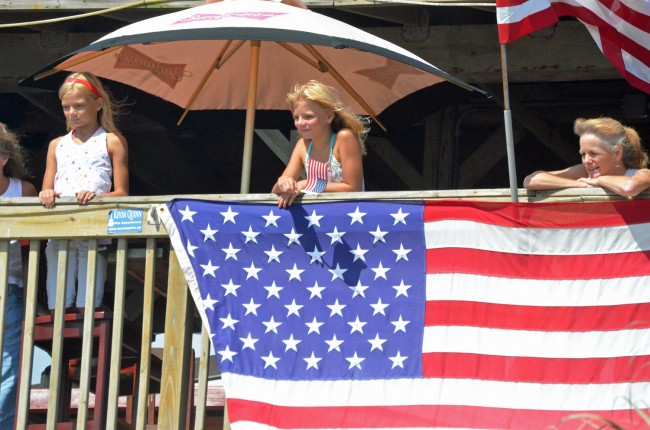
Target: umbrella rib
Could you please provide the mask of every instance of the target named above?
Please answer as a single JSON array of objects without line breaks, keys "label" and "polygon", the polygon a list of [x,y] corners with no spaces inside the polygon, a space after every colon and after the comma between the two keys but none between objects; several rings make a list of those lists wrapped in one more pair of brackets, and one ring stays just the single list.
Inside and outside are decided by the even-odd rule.
[{"label": "umbrella rib", "polygon": [[238,51],[245,42],[244,40],[239,40],[232,50],[227,52],[233,41],[229,40],[224,46],[218,56],[217,59],[213,65],[213,68],[219,69]]},{"label": "umbrella rib", "polygon": [[316,69],[324,73],[328,71],[326,66],[322,63],[313,61],[313,60],[285,42],[277,42],[279,45],[299,58]]},{"label": "umbrella rib", "polygon": [[368,113],[375,122],[385,131],[388,131],[383,124],[378,120],[377,115],[361,96],[338,72],[312,45],[307,44],[303,44],[306,50],[312,54],[318,61],[326,66],[329,73]]},{"label": "umbrella rib", "polygon": [[75,61],[71,63],[66,65],[65,68],[58,70],[54,68],[45,72],[39,74],[34,77],[34,82],[59,72],[60,70],[64,70],[69,67],[73,67],[82,63],[104,55],[114,51],[114,50],[122,48],[122,46],[116,46],[111,48],[97,52],[91,52],[81,57]]},{"label": "umbrella rib", "polygon": [[185,106],[184,111],[176,125],[180,125],[183,121],[199,94],[202,90],[207,82],[214,69],[218,69],[223,66],[228,59],[243,45],[245,41],[238,41],[235,47],[231,51],[227,52],[233,41],[229,40],[224,46],[219,54],[204,75],[201,81],[193,93],[187,105]]}]

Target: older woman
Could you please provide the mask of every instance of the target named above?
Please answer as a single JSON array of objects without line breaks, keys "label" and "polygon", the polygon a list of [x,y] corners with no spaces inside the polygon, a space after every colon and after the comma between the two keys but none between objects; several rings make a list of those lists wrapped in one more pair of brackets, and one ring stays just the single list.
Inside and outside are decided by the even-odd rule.
[{"label": "older woman", "polygon": [[573,188],[603,187],[623,196],[635,196],[650,187],[650,170],[647,169],[648,157],[641,145],[641,141],[636,131],[611,118],[577,119],[574,124],[574,132],[579,136],[580,152],[582,159],[582,164],[551,172],[537,171],[527,176],[524,181],[524,187],[529,190],[539,190]]}]

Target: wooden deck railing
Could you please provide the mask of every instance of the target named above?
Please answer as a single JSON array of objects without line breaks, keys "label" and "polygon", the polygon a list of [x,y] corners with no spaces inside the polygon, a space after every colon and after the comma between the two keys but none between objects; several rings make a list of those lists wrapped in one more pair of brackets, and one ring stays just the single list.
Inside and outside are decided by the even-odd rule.
[{"label": "wooden deck railing", "polygon": [[[0,345],[4,335],[5,301],[7,290],[7,269],[9,242],[13,240],[29,241],[25,290],[26,313],[24,323],[21,372],[17,413],[17,429],[26,429],[37,420],[30,412],[30,394],[35,334],[39,320],[37,304],[45,288],[42,274],[46,263],[42,257],[42,245],[49,239],[88,239],[90,244],[87,285],[93,290],[99,238],[111,238],[114,244],[114,265],[110,266],[104,299],[110,303],[110,312],[105,314],[89,312],[76,317],[78,326],[83,320],[83,339],[80,353],[79,402],[71,424],[56,425],[67,405],[59,404],[63,399],[56,395],[49,395],[47,411],[41,427],[50,430],[65,428],[87,429],[90,418],[104,422],[106,429],[129,428],[146,429],[152,414],[148,400],[153,384],[160,394],[155,421],[158,427],[167,430],[204,427],[206,412],[207,369],[209,342],[204,330],[200,364],[196,372],[199,381],[193,409],[188,409],[188,395],[194,384],[191,378],[191,334],[201,330],[184,278],[163,226],[158,223],[151,208],[171,200],[174,196],[98,199],[83,207],[71,199],[61,199],[54,209],[44,209],[35,198],[0,199]],[[106,415],[98,418],[88,406],[93,373],[98,372],[93,365],[93,328],[100,318],[111,317],[111,336]],[[479,190],[393,192],[375,192],[321,195],[306,200],[367,199],[461,199],[511,201],[509,189]],[[65,245],[59,252],[59,261],[55,315],[50,321],[52,334],[51,349],[52,360],[49,393],[57,393],[63,382],[59,376],[68,343],[64,341],[64,330],[73,323],[65,316],[63,296],[67,251]],[[128,421],[118,407],[120,378],[125,351],[124,346],[129,344],[139,353],[131,368],[136,369],[134,377],[141,382],[133,393],[134,410]],[[624,198],[597,189],[533,193],[519,190],[519,201],[593,201]],[[107,234],[107,224],[110,211],[120,209],[143,210],[142,231],[123,234]],[[268,202],[274,200],[271,194],[257,195],[217,195],[183,196],[205,199]],[[162,361],[151,354],[152,335],[163,330],[165,337]],[[94,294],[88,290],[89,306]],[[138,344],[133,346],[134,336]]]}]

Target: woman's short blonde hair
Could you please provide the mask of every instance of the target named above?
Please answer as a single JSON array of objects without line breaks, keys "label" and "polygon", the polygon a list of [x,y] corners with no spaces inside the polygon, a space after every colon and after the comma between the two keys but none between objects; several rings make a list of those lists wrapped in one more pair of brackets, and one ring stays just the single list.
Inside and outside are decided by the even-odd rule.
[{"label": "woman's short blonde hair", "polygon": [[574,121],[574,131],[576,135],[581,136],[588,133],[593,134],[599,137],[603,143],[606,150],[610,152],[615,152],[617,144],[622,146],[622,160],[626,167],[639,169],[648,167],[648,156],[641,144],[641,140],[637,132],[633,129],[624,125],[620,122],[614,119],[606,117],[587,119],[579,118]]}]

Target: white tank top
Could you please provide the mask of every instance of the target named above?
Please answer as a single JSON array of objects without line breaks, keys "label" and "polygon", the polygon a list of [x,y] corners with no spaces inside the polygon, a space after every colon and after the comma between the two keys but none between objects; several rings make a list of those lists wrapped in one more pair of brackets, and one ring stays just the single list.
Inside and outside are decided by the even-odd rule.
[{"label": "white tank top", "polygon": [[[9,257],[8,284],[15,284],[21,287],[23,286],[22,263],[20,244],[18,240],[10,241]],[[14,178],[9,178],[10,183],[8,189],[0,197],[22,197],[22,184],[21,180]]]},{"label": "white tank top", "polygon": [[57,145],[56,152],[57,171],[54,182],[54,190],[63,196],[70,197],[75,196],[76,191],[89,190],[98,194],[109,193],[112,187],[112,167],[107,145],[107,132],[101,127],[87,141],[80,145],[76,144],[72,138],[73,130],[62,138]]},{"label": "white tank top", "polygon": [[626,170],[625,176],[630,177],[634,176],[638,171],[639,169],[630,168]]}]

